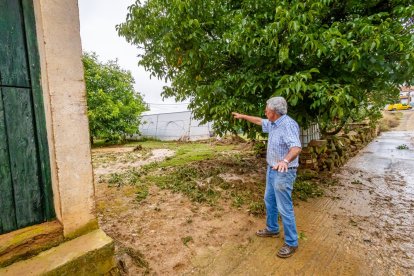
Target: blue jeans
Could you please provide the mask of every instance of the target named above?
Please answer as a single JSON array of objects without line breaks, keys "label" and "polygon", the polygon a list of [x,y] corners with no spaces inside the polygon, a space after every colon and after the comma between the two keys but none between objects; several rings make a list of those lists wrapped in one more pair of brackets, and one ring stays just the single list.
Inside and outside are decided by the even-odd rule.
[{"label": "blue jeans", "polygon": [[276,170],[272,170],[270,166],[267,167],[266,187],[264,199],[266,208],[266,219],[267,229],[272,232],[279,232],[278,215],[280,213],[283,225],[285,237],[285,243],[290,246],[298,246],[298,238],[294,213],[293,207],[292,196],[293,184],[296,178],[296,169],[290,169],[286,172],[279,172]]}]

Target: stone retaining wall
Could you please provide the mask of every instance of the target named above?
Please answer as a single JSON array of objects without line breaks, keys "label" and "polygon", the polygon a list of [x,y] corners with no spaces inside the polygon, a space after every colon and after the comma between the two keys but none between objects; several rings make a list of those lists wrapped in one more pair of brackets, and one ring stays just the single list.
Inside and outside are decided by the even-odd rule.
[{"label": "stone retaining wall", "polygon": [[300,156],[300,171],[314,171],[318,172],[323,171],[332,171],[336,168],[342,166],[350,158],[356,155],[360,149],[364,147],[376,137],[379,132],[378,127],[372,127],[367,123],[361,123],[357,124],[351,124],[346,127],[347,131],[323,140],[311,140],[308,145],[302,149]]}]

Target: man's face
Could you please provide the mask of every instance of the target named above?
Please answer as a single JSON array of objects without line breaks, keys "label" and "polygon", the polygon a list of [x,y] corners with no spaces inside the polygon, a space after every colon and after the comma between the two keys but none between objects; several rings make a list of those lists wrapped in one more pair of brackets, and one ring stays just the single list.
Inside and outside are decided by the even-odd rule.
[{"label": "man's face", "polygon": [[265,109],[265,114],[268,120],[272,121],[273,122],[279,117],[277,113],[267,107]]},{"label": "man's face", "polygon": [[275,112],[270,109],[267,107],[265,109],[265,114],[268,119],[271,119],[273,116]]}]

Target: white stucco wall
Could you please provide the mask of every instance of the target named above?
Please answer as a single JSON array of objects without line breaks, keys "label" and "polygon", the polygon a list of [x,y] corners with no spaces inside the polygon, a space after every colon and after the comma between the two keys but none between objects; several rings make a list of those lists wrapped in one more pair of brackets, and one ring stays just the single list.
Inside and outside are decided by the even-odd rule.
[{"label": "white stucco wall", "polygon": [[97,219],[94,214],[94,189],[90,150],[85,88],[83,72],[83,66],[81,60],[82,53],[80,37],[78,5],[76,0],[40,0],[34,1],[42,79],[51,166],[54,201],[57,218],[63,225],[65,235],[69,235]]}]

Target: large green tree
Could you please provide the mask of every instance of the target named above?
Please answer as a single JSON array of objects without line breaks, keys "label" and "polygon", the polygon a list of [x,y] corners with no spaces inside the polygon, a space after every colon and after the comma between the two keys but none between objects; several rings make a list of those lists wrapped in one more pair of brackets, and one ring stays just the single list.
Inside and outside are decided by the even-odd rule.
[{"label": "large green tree", "polygon": [[140,115],[143,111],[147,110],[147,106],[144,102],[140,94],[133,88],[134,80],[130,72],[120,68],[116,61],[109,61],[105,63],[100,62],[95,53],[85,53],[83,57],[83,61],[85,76],[87,95],[88,114],[91,139],[96,138],[101,138],[113,142],[123,141],[127,135],[138,133],[138,127],[140,123]]},{"label": "large green tree", "polygon": [[230,114],[232,110],[262,116],[266,99],[275,95],[284,96],[288,101],[291,115],[304,127],[313,122],[318,122],[324,133],[339,131],[345,121],[374,117],[385,104],[398,96],[398,85],[411,82],[413,78],[414,52],[414,8],[411,0],[300,0],[282,1],[272,0],[148,0],[141,4],[139,0],[130,7],[126,22],[117,26],[119,34],[144,50],[139,63],[151,71],[153,76],[171,81],[171,86],[164,88],[163,95],[181,100],[190,100],[195,116],[206,121],[214,120],[216,129],[220,132],[237,129],[241,126],[244,131],[254,135],[255,129],[245,122],[232,122]]}]

